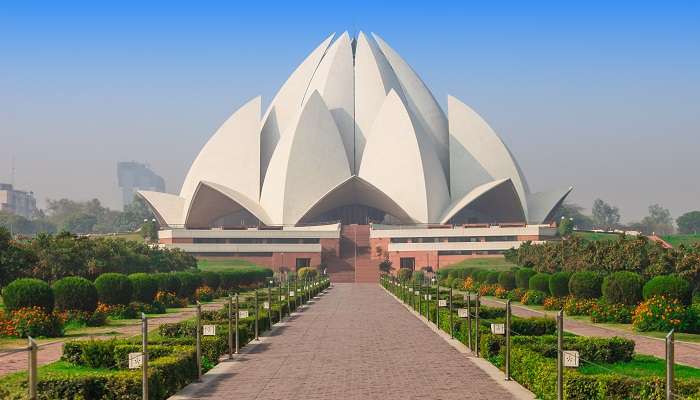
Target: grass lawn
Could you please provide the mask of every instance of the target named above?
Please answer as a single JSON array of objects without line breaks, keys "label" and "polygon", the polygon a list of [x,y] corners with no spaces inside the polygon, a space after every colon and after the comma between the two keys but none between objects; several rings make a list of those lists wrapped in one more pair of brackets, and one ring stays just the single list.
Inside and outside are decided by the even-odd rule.
[{"label": "grass lawn", "polygon": [[[620,363],[593,365],[582,361],[579,371],[585,374],[610,374],[614,373],[634,377],[657,376],[661,377],[665,376],[665,360],[651,356],[643,355],[635,355],[632,361],[627,363],[620,362]],[[700,378],[700,369],[681,365],[676,365],[674,369],[676,379],[693,378]]]},{"label": "grass lawn", "polygon": [[240,267],[253,266],[257,265],[250,262],[251,261],[234,259],[232,260],[198,260],[198,268],[203,271],[210,271],[219,272],[227,270],[235,269]]},{"label": "grass lawn", "polygon": [[583,232],[575,231],[573,235],[590,241],[600,241],[615,240],[619,240],[622,235],[614,233],[590,232]]},{"label": "grass lawn", "polygon": [[504,270],[508,270],[516,266],[516,265],[507,261],[502,257],[489,257],[485,258],[469,258],[454,264],[449,265],[448,267],[469,267],[489,269],[500,271]]},{"label": "grass lawn", "polygon": [[680,234],[676,235],[670,235],[662,236],[662,239],[669,243],[675,248],[682,244],[687,245],[700,244],[700,234],[689,234],[683,235]]}]

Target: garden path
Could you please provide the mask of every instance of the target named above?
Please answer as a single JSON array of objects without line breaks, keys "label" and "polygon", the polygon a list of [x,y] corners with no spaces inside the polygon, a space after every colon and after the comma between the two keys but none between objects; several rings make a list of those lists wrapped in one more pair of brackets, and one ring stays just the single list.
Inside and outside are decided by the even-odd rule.
[{"label": "garden path", "polygon": [[[608,337],[617,336],[627,338],[635,341],[635,351],[640,354],[650,355],[661,358],[665,358],[665,343],[664,339],[656,338],[635,334],[624,330],[566,318],[564,320],[564,330],[582,336]],[[700,344],[676,341],[675,352],[675,359],[676,363],[683,364],[694,367],[700,368]],[[512,304],[511,308],[513,315],[524,317],[539,317],[546,316],[554,318],[557,312],[550,312],[535,310],[520,305]],[[489,306],[504,307],[504,302],[486,298],[482,298],[481,304]]]},{"label": "garden path", "polygon": [[[109,329],[110,335],[102,334],[88,335],[77,338],[61,338],[40,345],[37,355],[38,365],[44,365],[59,360],[62,354],[62,347],[65,342],[73,340],[102,339],[106,339],[131,336],[140,334],[141,330],[141,322],[133,321],[135,323]],[[0,376],[15,372],[28,370],[28,354],[24,351],[12,353],[13,349],[9,348],[0,351]],[[156,329],[161,325],[167,323],[172,323],[193,317],[196,310],[193,306],[180,312],[153,317],[149,317],[148,322],[150,331]],[[221,308],[222,303],[211,303],[201,306],[204,310]]]},{"label": "garden path", "polygon": [[231,361],[225,360],[204,376],[202,383],[192,384],[170,399],[307,399],[510,399],[515,398],[501,384],[502,378],[492,378],[471,359],[454,348],[423,322],[376,284],[335,284],[333,288],[300,312],[273,328],[272,332],[258,343],[246,346],[243,353]]}]

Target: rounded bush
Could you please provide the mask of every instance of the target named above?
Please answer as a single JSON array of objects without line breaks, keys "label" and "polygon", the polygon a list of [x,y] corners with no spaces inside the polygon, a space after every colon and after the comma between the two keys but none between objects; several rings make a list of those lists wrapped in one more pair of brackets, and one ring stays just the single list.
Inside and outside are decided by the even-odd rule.
[{"label": "rounded bush", "polygon": [[97,290],[93,282],[81,277],[72,276],[63,278],[53,283],[52,288],[54,293],[55,303],[55,307],[60,311],[74,310],[83,311],[91,313],[97,309],[98,295]]},{"label": "rounded bush", "polygon": [[24,308],[38,307],[49,313],[54,309],[54,295],[49,285],[44,281],[37,279],[26,278],[16,280],[7,285],[2,291],[3,301],[5,306],[8,311],[18,310]]},{"label": "rounded bush", "polygon": [[550,292],[549,291],[549,282],[551,275],[546,273],[538,273],[530,277],[529,282],[529,287],[528,285],[529,290],[534,290],[546,293]]},{"label": "rounded bush", "polygon": [[411,279],[412,274],[412,270],[408,268],[400,268],[397,274],[398,279],[403,282],[405,282]]},{"label": "rounded bush", "polygon": [[100,302],[109,305],[128,305],[132,297],[132,284],[130,280],[126,275],[117,273],[106,273],[101,275],[95,280],[95,284]]},{"label": "rounded bush", "polygon": [[495,271],[489,271],[489,273],[487,276],[486,283],[490,284],[494,284],[498,283],[498,280],[499,272]]},{"label": "rounded bush", "polygon": [[414,271],[412,275],[412,279],[414,282],[418,282],[421,283],[424,281],[425,275],[423,271],[417,270],[419,271]]},{"label": "rounded bush", "polygon": [[536,274],[534,270],[530,268],[522,268],[515,272],[515,276],[516,286],[517,287],[524,290],[529,290],[529,278]]},{"label": "rounded bush", "polygon": [[641,276],[633,272],[625,271],[617,271],[605,277],[602,284],[601,290],[603,298],[608,304],[622,304],[632,306],[640,302],[642,298],[642,292],[643,280]]},{"label": "rounded bush", "polygon": [[132,285],[132,298],[136,301],[148,304],[152,304],[158,291],[159,287],[157,278],[152,275],[144,273],[136,273],[134,274],[128,275]]},{"label": "rounded bush", "polygon": [[558,272],[551,275],[550,278],[548,287],[551,295],[558,298],[565,297],[569,295],[569,280],[572,275],[568,272]]},{"label": "rounded bush", "polygon": [[196,290],[200,285],[200,276],[196,274],[189,272],[177,272],[173,274],[180,281],[180,287],[177,293],[179,297],[193,298]]},{"label": "rounded bush", "polygon": [[481,283],[485,283],[486,282],[491,271],[489,270],[481,269],[474,274],[474,280],[477,282]]},{"label": "rounded bush", "polygon": [[570,294],[579,299],[592,299],[599,298],[601,294],[601,288],[602,278],[600,274],[590,271],[584,271],[580,272],[577,272],[572,275],[569,281],[569,290]]},{"label": "rounded bush", "polygon": [[691,298],[691,289],[689,284],[685,279],[672,275],[654,277],[643,286],[643,296],[646,301],[654,296],[665,296],[665,297],[677,299],[684,304],[690,304]]},{"label": "rounded bush", "polygon": [[200,273],[202,284],[214,290],[218,289],[220,287],[221,279],[220,274],[216,272],[210,271],[203,271]]},{"label": "rounded bush", "polygon": [[516,285],[515,284],[515,273],[512,271],[501,271],[498,276],[498,284],[505,289],[509,291],[515,289]]},{"label": "rounded bush", "polygon": [[180,282],[178,278],[171,273],[157,273],[159,274],[154,274],[154,276],[158,282],[158,287],[159,291],[161,291],[175,294],[179,291],[180,287]]},{"label": "rounded bush", "polygon": [[316,268],[310,267],[302,267],[304,268],[300,268],[297,272],[299,279],[303,281],[309,281],[315,279],[318,275],[318,271]]}]

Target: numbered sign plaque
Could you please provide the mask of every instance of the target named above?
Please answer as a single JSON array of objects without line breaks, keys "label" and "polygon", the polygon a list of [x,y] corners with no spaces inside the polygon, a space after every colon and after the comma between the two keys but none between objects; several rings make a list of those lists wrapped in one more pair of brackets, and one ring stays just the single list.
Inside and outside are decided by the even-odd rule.
[{"label": "numbered sign plaque", "polygon": [[137,369],[142,367],[143,363],[143,353],[139,352],[128,353],[128,368],[131,369]]},{"label": "numbered sign plaque", "polygon": [[409,288],[409,292],[412,293],[413,293],[414,289],[413,291],[413,288]]},{"label": "numbered sign plaque", "polygon": [[505,333],[505,325],[503,324],[492,323],[491,326],[491,330],[492,334],[499,335],[504,335]]},{"label": "numbered sign plaque", "polygon": [[249,316],[249,311],[247,310],[240,310],[239,313],[239,318],[248,318]]},{"label": "numbered sign plaque", "polygon": [[441,299],[439,300],[438,301],[438,306],[441,307],[447,307],[447,301],[445,300]]},{"label": "numbered sign plaque", "polygon": [[420,291],[416,290],[415,293],[416,295],[420,295]]},{"label": "numbered sign plaque", "polygon": [[577,351],[565,351],[567,350],[563,351],[563,356],[564,366],[567,367],[578,368],[579,366],[579,352]]},{"label": "numbered sign plaque", "polygon": [[203,330],[203,336],[215,336],[216,334],[216,325],[204,325],[202,326]]},{"label": "numbered sign plaque", "polygon": [[289,293],[289,297],[293,297],[295,296],[295,292],[294,291],[290,291]]},{"label": "numbered sign plaque", "polygon": [[270,309],[270,303],[266,301],[263,304],[263,309],[268,310]]},{"label": "numbered sign plaque", "polygon": [[461,308],[459,309],[458,310],[458,317],[461,318],[468,318],[468,310],[465,308]]},{"label": "numbered sign plaque", "polygon": [[281,301],[285,301],[286,300],[286,296],[283,295],[279,298],[281,298]]}]

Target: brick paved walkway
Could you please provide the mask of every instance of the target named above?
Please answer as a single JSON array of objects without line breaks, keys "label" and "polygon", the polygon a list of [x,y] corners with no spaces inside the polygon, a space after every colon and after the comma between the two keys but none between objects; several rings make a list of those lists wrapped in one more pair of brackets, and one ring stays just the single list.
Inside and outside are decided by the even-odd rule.
[{"label": "brick paved walkway", "polygon": [[[665,341],[662,339],[653,338],[636,334],[621,330],[575,320],[568,318],[564,318],[564,330],[583,336],[608,337],[617,336],[627,338],[635,341],[635,353],[650,355],[660,358],[665,358]],[[675,351],[675,362],[678,363],[700,368],[700,345],[695,343],[683,342],[677,341]],[[547,312],[530,309],[513,303],[512,308],[513,315],[524,317],[541,317],[545,315],[555,319],[557,312]],[[482,304],[490,306],[503,307],[503,302],[485,298],[482,298]]]},{"label": "brick paved walkway", "polygon": [[223,362],[210,372],[203,383],[191,385],[172,399],[383,399],[513,399],[512,395],[480,369],[467,357],[453,348],[376,284],[337,284],[326,295],[287,322],[236,360]]}]

